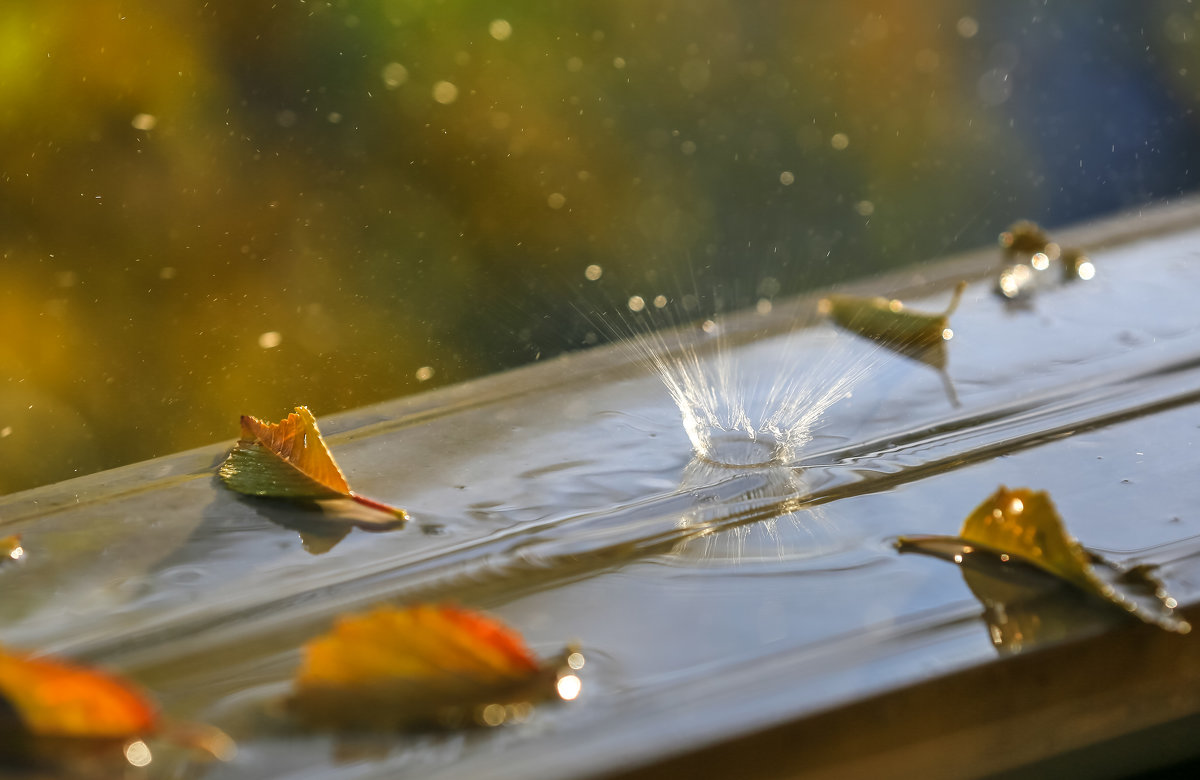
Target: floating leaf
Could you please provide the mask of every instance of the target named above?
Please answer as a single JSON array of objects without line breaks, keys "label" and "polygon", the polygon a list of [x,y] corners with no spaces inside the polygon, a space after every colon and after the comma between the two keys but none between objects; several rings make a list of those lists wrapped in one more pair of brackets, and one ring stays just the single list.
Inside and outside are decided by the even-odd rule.
[{"label": "floating leaf", "polygon": [[949,328],[948,318],[955,310],[967,285],[965,281],[957,285],[950,303],[944,312],[933,314],[909,310],[898,300],[879,297],[864,297],[841,295],[832,295],[819,302],[818,311],[829,316],[839,326],[877,342],[884,346],[913,356],[914,351],[940,346],[953,335]]},{"label": "floating leaf", "polygon": [[568,700],[578,694],[578,680],[568,669],[582,667],[582,656],[570,651],[564,658],[541,662],[530,652],[518,634],[492,618],[449,605],[423,605],[406,608],[379,607],[367,614],[339,618],[332,631],[307,643],[287,706],[307,725],[342,730],[390,730],[405,726],[474,724],[493,725],[526,716],[536,701],[557,695]]},{"label": "floating leaf", "polygon": [[241,416],[242,435],[218,472],[227,486],[236,491],[254,496],[315,500],[337,498],[349,498],[363,505],[393,515],[400,523],[408,519],[404,510],[366,498],[352,491],[324,442],[314,417],[306,407],[301,406],[279,423],[269,424],[250,416]]},{"label": "floating leaf", "polygon": [[24,548],[21,546],[19,534],[0,538],[0,565],[10,562],[22,559],[25,554]]},{"label": "floating leaf", "polygon": [[75,751],[101,760],[107,755],[140,766],[150,762],[150,751],[142,739],[157,736],[223,760],[231,759],[236,749],[230,738],[218,729],[206,725],[164,723],[154,705],[130,683],[114,675],[48,657],[10,651],[0,648],[0,759],[53,763],[72,757]]},{"label": "floating leaf", "polygon": [[997,577],[1000,582],[1024,579],[1024,584],[1006,591],[977,577],[974,583],[967,581],[978,596],[977,585],[984,589],[984,605],[1016,603],[1027,598],[1019,590],[1030,583],[1029,570],[1047,575],[1118,607],[1144,621],[1174,632],[1187,633],[1191,625],[1174,613],[1175,602],[1145,566],[1125,569],[1086,550],[1068,534],[1047,493],[1022,488],[1011,491],[1002,486],[967,517],[958,538],[941,536],[901,537],[898,543],[899,550],[920,552],[951,560],[969,570]]},{"label": "floating leaf", "polygon": [[158,717],[155,708],[129,684],[114,676],[53,659],[0,650],[0,696],[8,705],[22,729],[30,735],[45,737],[123,739],[149,734],[157,729]]}]

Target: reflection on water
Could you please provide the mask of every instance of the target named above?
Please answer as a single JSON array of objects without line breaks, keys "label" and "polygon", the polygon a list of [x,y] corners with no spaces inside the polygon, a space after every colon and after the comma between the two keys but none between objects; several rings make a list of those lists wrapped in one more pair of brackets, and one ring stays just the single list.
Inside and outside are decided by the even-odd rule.
[{"label": "reflection on water", "polygon": [[[680,518],[679,527],[688,537],[673,548],[671,556],[678,565],[733,566],[735,571],[746,571],[758,564],[794,566],[855,548],[861,543],[861,533],[849,522],[840,523],[829,517],[829,505],[807,503],[805,499],[812,491],[805,478],[804,470],[780,464],[756,466],[749,489],[735,497],[721,496],[711,488],[730,479],[737,470],[697,457],[685,469],[679,490],[695,496],[696,506]],[[747,521],[737,522],[740,513],[746,513]]]}]

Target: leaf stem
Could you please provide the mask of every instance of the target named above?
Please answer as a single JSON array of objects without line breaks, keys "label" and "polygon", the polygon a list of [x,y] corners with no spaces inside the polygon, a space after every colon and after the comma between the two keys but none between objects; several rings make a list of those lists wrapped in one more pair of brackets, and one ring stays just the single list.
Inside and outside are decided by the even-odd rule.
[{"label": "leaf stem", "polygon": [[396,517],[402,521],[406,521],[410,518],[405,510],[351,492],[350,497],[356,502],[373,509],[387,513]]}]

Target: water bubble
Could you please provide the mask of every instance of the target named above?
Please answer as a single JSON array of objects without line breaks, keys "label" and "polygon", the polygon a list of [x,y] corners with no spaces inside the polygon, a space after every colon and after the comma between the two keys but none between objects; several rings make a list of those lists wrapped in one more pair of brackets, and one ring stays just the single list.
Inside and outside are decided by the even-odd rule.
[{"label": "water bubble", "polygon": [[782,171],[779,176],[779,180],[783,186],[789,186],[793,184],[795,180],[794,174],[790,171]]},{"label": "water bubble", "polygon": [[590,281],[595,281],[601,278],[603,271],[602,266],[595,264],[591,264],[586,267],[584,273],[586,279]]},{"label": "water bubble", "polygon": [[681,146],[681,151],[684,155],[689,156],[695,153],[697,146],[693,141],[690,140],[682,142]]},{"label": "water bubble", "polygon": [[847,148],[849,144],[849,139],[847,135],[839,132],[834,134],[830,139],[830,143],[833,149],[838,150],[843,150]]},{"label": "water bubble", "polygon": [[628,300],[627,305],[630,310],[634,312],[640,312],[644,310],[645,306],[645,301],[641,296],[633,295]]},{"label": "water bubble", "polygon": [[434,369],[429,366],[422,366],[416,370],[415,377],[418,382],[426,382],[434,376]]},{"label": "water bubble", "polygon": [[970,16],[963,16],[956,22],[956,31],[962,37],[968,39],[972,38],[979,32],[979,25],[976,19]]},{"label": "water bubble", "polygon": [[498,41],[504,41],[509,39],[512,33],[512,26],[507,20],[501,19],[496,19],[491,22],[488,29],[491,37]]},{"label": "water bubble", "polygon": [[875,207],[871,201],[867,200],[860,200],[854,207],[857,213],[862,216],[870,216],[874,213]]},{"label": "water bubble", "polygon": [[577,57],[570,57],[566,63],[566,67],[569,72],[576,73],[581,71],[583,67],[583,62],[581,58]]},{"label": "water bubble", "polygon": [[434,100],[440,104],[447,105],[455,102],[458,96],[458,87],[449,81],[438,81],[433,86],[432,93]]},{"label": "water bubble", "polygon": [[626,68],[626,60],[623,58],[618,56],[613,58],[613,67],[619,70]]},{"label": "water bubble", "polygon": [[658,309],[664,309],[668,302],[668,299],[663,295],[657,295],[653,300],[653,305]]},{"label": "water bubble", "polygon": [[555,192],[548,196],[547,201],[548,206],[553,209],[560,209],[565,205],[566,199],[563,194]]},{"label": "water bubble", "polygon": [[761,298],[757,302],[755,307],[758,314],[765,316],[771,312],[773,308],[773,305],[771,301],[765,298]]}]

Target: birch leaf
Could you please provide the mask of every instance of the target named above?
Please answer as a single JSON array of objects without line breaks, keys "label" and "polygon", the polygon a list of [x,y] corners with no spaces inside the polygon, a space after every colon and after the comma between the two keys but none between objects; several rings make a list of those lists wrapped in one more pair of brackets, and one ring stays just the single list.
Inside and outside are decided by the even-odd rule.
[{"label": "birch leaf", "polygon": [[[486,615],[447,605],[422,605],[405,608],[380,607],[366,614],[339,618],[332,631],[305,644],[302,664],[295,676],[288,708],[306,725],[344,730],[387,730],[416,725],[494,725],[521,718],[531,710],[533,702],[556,695],[567,700],[578,693],[578,681],[561,658],[543,662],[533,655],[516,632]],[[582,665],[582,656],[569,653],[572,669]]]},{"label": "birch leaf", "polygon": [[308,500],[348,498],[368,507],[390,514],[400,523],[408,519],[404,510],[362,496],[352,491],[321,436],[316,419],[306,407],[301,406],[279,423],[266,423],[254,417],[243,415],[241,419],[242,436],[218,471],[227,487],[244,494],[268,497]]},{"label": "birch leaf", "polygon": [[[967,517],[958,538],[941,536],[901,537],[897,544],[901,551],[916,551],[953,561],[974,572],[996,575],[1005,570],[1013,576],[1008,581],[1029,584],[1028,570],[1032,569],[1116,606],[1146,622],[1174,632],[1187,633],[1191,625],[1174,613],[1175,602],[1147,566],[1124,568],[1088,551],[1069,535],[1047,493],[1023,488],[1010,490],[1002,486]],[[986,604],[1002,604],[1022,598],[1010,585],[989,585],[985,579],[974,575],[968,583],[979,597],[981,587],[989,588],[981,600]]]}]

